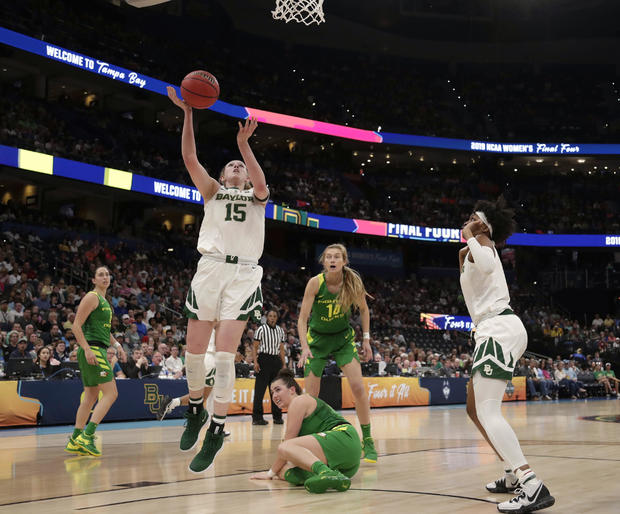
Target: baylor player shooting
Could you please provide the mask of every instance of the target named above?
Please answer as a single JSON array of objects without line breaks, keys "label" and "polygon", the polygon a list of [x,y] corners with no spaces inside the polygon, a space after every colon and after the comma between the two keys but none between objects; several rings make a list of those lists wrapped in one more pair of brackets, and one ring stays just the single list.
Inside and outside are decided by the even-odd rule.
[{"label": "baylor player shooting", "polygon": [[329,489],[344,491],[349,489],[352,478],[360,467],[361,447],[358,434],[354,427],[322,400],[307,394],[303,394],[299,384],[295,381],[293,371],[283,368],[270,386],[274,402],[281,408],[287,408],[285,440],[278,446],[278,457],[269,471],[253,475],[251,479],[271,479],[277,476],[294,485],[302,485],[311,493],[322,493]]},{"label": "baylor player shooting", "polygon": [[[305,388],[308,394],[318,397],[320,389],[320,382],[327,359],[331,353],[347,378],[355,400],[355,408],[362,429],[364,460],[368,462],[377,462],[377,456],[370,430],[370,404],[363,383],[360,360],[355,343],[355,333],[349,322],[352,307],[356,306],[360,310],[363,335],[362,353],[365,361],[371,360],[372,354],[369,339],[370,322],[365,289],[360,275],[347,266],[348,258],[346,248],[340,244],[332,244],[325,249],[319,260],[324,269],[322,273],[310,279],[306,287],[298,321],[298,329],[302,352],[298,367],[305,366]],[[308,325],[308,317],[312,311],[312,316]]]},{"label": "baylor player shooting", "polygon": [[215,323],[219,322],[216,338],[215,366],[216,370],[213,388],[214,406],[210,424],[200,451],[194,457],[189,466],[190,472],[203,472],[210,466],[223,443],[225,419],[234,389],[235,377],[234,361],[237,347],[249,318],[260,319],[262,307],[261,279],[263,270],[258,264],[264,245],[265,206],[269,196],[264,174],[248,143],[258,124],[254,118],[238,124],[237,145],[243,160],[234,160],[227,163],[221,173],[219,182],[209,174],[198,160],[193,129],[192,108],[179,98],[172,87],[167,88],[169,99],[184,112],[184,119],[181,150],[184,162],[193,182],[204,199],[204,218],[200,228],[197,248],[201,256],[187,296],[184,311],[188,318],[186,363],[186,371],[189,394],[189,406],[186,427],[180,442],[181,451],[191,451],[198,442],[198,435],[208,416],[203,405],[205,374],[204,358]]}]

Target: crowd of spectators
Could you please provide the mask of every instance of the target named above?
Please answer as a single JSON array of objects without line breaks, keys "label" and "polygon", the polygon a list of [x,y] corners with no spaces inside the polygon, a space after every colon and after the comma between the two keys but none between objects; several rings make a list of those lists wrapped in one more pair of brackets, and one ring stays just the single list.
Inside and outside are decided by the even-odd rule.
[{"label": "crowd of spectators", "polygon": [[[249,34],[239,30],[218,2],[185,2],[183,10],[171,15],[158,10],[119,9],[103,1],[93,2],[87,21],[65,3],[57,0],[25,0],[0,11],[9,28],[175,84],[191,69],[205,67],[220,79],[226,101],[301,116],[374,130],[380,125],[384,131],[471,139],[546,140],[551,136],[562,140],[593,139],[597,142],[617,138],[619,128],[613,71],[592,73],[574,67],[518,65],[508,67],[462,64],[452,65],[416,61],[384,53],[373,54],[303,46]],[[234,83],[241,72],[244,76],[243,88]],[[162,36],[168,44],[158,44]],[[266,54],[278,59],[265,59]]]},{"label": "crowd of spectators", "polygon": [[533,400],[547,400],[558,399],[561,393],[573,399],[601,394],[618,397],[618,381],[610,363],[603,364],[599,353],[585,356],[578,351],[564,360],[558,355],[555,360],[551,358],[541,359],[522,357],[515,369],[514,376],[526,377],[527,396]]},{"label": "crowd of spectators", "polygon": [[[89,278],[98,265],[106,264],[114,277],[108,294],[113,307],[112,332],[126,352],[120,359],[113,347],[108,350],[108,357],[118,378],[138,378],[155,375],[168,378],[182,378],[184,373],[185,323],[182,313],[185,292],[191,279],[193,263],[176,256],[170,256],[157,247],[131,246],[125,242],[110,243],[90,240],[86,237],[44,238],[16,230],[17,224],[2,233],[4,240],[0,245],[0,336],[2,343],[1,359],[33,359],[40,374],[48,378],[64,367],[64,363],[76,361],[77,345],[72,326],[79,301],[90,288]],[[465,306],[456,281],[448,278],[421,278],[414,274],[404,279],[389,280],[366,276],[365,283],[373,297],[371,302],[373,362],[364,365],[364,374],[376,376],[394,375],[411,376],[470,376],[473,348],[471,339],[458,331],[427,330],[420,318],[421,312],[465,313]],[[614,394],[618,384],[605,371],[602,359],[620,353],[620,319],[597,315],[587,327],[539,307],[525,307],[519,311],[531,335],[547,339],[549,349],[565,356],[546,361],[539,367],[535,360],[521,361],[516,374],[528,377],[528,392],[534,398],[548,398],[565,390],[569,396],[600,393]],[[308,273],[285,271],[266,265],[263,283],[265,307],[278,310],[280,325],[287,335],[286,352],[287,365],[295,369],[301,350],[295,324]],[[250,323],[240,341],[236,361],[251,370],[253,364],[252,341],[258,325]],[[361,342],[361,322],[355,315],[352,319],[357,341]],[[334,361],[326,366],[326,374],[340,374]],[[50,261],[51,255],[60,255],[60,260]]]},{"label": "crowd of spectators", "polygon": [[[511,166],[497,169],[495,163],[484,162],[441,165],[412,159],[408,162],[369,165],[360,175],[360,162],[338,144],[323,144],[317,139],[288,145],[282,143],[264,144],[256,151],[266,172],[274,203],[321,214],[439,227],[457,227],[467,218],[476,200],[494,198],[503,193],[516,210],[519,230],[543,233],[620,233],[620,208],[617,199],[618,187],[616,177],[611,171],[590,175],[579,173],[564,175],[550,171],[542,174],[524,169],[516,174]],[[154,177],[187,184],[190,180],[180,159],[179,134],[156,128],[149,128],[115,115],[59,102],[48,102],[25,97],[11,86],[0,86],[6,94],[0,95],[0,109],[5,113],[0,120],[0,143],[110,167],[131,170]],[[226,152],[232,142],[209,141],[204,151],[209,165],[216,165],[233,157]]]}]

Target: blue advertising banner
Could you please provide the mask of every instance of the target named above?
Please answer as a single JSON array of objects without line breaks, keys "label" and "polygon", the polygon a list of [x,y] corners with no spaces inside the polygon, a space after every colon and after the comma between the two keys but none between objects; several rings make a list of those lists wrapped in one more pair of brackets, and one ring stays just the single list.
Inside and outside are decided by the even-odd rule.
[{"label": "blue advertising banner", "polygon": [[420,387],[430,390],[430,405],[453,404],[461,404],[466,403],[466,389],[469,378],[446,378],[430,377],[428,378],[420,378]]},{"label": "blue advertising banner", "polygon": [[[185,380],[116,380],[119,396],[104,419],[108,421],[141,420],[155,419],[155,414],[164,395],[179,397],[187,394],[187,384]],[[54,381],[20,381],[20,387],[22,397],[34,398],[41,403],[41,407],[39,424],[43,425],[66,424],[73,423],[83,390],[82,382],[78,379],[70,379]],[[180,417],[180,410],[169,417]]]},{"label": "blue advertising banner", "polygon": [[[506,154],[565,155],[600,155],[620,154],[620,144],[592,144],[531,142],[523,143],[508,143],[446,138],[384,132],[375,132],[339,125],[285,115],[231,104],[219,100],[209,109],[229,116],[244,119],[251,114],[263,122],[356,140],[401,145],[475,152],[486,152]],[[80,53],[0,27],[0,42],[13,47],[114,80],[142,89],[165,95],[168,83]],[[179,86],[174,87],[180,95]]]},{"label": "blue advertising banner", "polygon": [[447,314],[425,313],[420,313],[420,321],[424,323],[425,328],[437,330],[455,330],[470,331],[475,327],[470,316],[458,316]]},{"label": "blue advertising banner", "polygon": [[[75,161],[33,151],[0,145],[0,165],[5,165],[24,170],[94,183],[106,186],[197,204],[202,204],[202,197],[195,187],[152,178],[135,173]],[[312,213],[279,205],[267,203],[265,218],[323,230],[328,230],[385,237],[391,237],[431,242],[464,243],[460,229],[456,228],[430,227],[337,217]],[[507,244],[513,246],[576,247],[620,247],[620,235],[608,234],[538,234],[516,233],[507,240]],[[396,255],[377,255],[379,260],[389,269],[396,269],[403,262]],[[366,256],[359,255],[361,260],[367,260]]]}]

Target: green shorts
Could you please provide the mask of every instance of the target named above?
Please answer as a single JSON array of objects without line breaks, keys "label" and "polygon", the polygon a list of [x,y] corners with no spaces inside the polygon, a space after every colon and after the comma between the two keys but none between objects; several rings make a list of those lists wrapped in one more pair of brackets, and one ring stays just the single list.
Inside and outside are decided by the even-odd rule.
[{"label": "green shorts", "polygon": [[355,333],[352,327],[349,327],[343,331],[332,334],[321,334],[309,329],[307,336],[309,347],[312,353],[313,357],[306,361],[304,375],[307,376],[312,372],[316,377],[321,377],[329,354],[333,355],[337,365],[340,367],[350,363],[354,358],[359,362],[360,360],[355,343]]},{"label": "green shorts", "polygon": [[104,383],[112,381],[114,377],[109,361],[107,359],[107,348],[91,344],[90,348],[93,352],[98,362],[98,365],[90,365],[86,359],[84,350],[80,347],[78,348],[77,355],[82,380],[84,387],[94,387]]},{"label": "green shorts", "polygon": [[337,470],[349,478],[353,477],[359,468],[362,451],[360,439],[356,429],[353,425],[348,424],[344,424],[333,428],[329,431],[312,434],[317,440],[321,446],[325,455],[327,461],[327,465],[333,470]]}]

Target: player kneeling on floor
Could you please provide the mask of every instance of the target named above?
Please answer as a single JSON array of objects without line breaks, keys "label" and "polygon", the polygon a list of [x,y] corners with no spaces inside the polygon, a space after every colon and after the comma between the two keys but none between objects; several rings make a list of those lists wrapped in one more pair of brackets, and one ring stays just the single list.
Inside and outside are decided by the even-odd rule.
[{"label": "player kneeling on floor", "polygon": [[268,471],[255,474],[250,478],[268,480],[277,478],[285,480],[294,485],[302,485],[311,493],[323,493],[328,489],[339,491],[347,491],[351,484],[351,478],[358,471],[362,450],[360,440],[356,429],[322,400],[303,393],[291,370],[283,369],[271,384],[272,399],[280,408],[288,410],[286,423],[285,440],[279,445],[277,459]]}]

